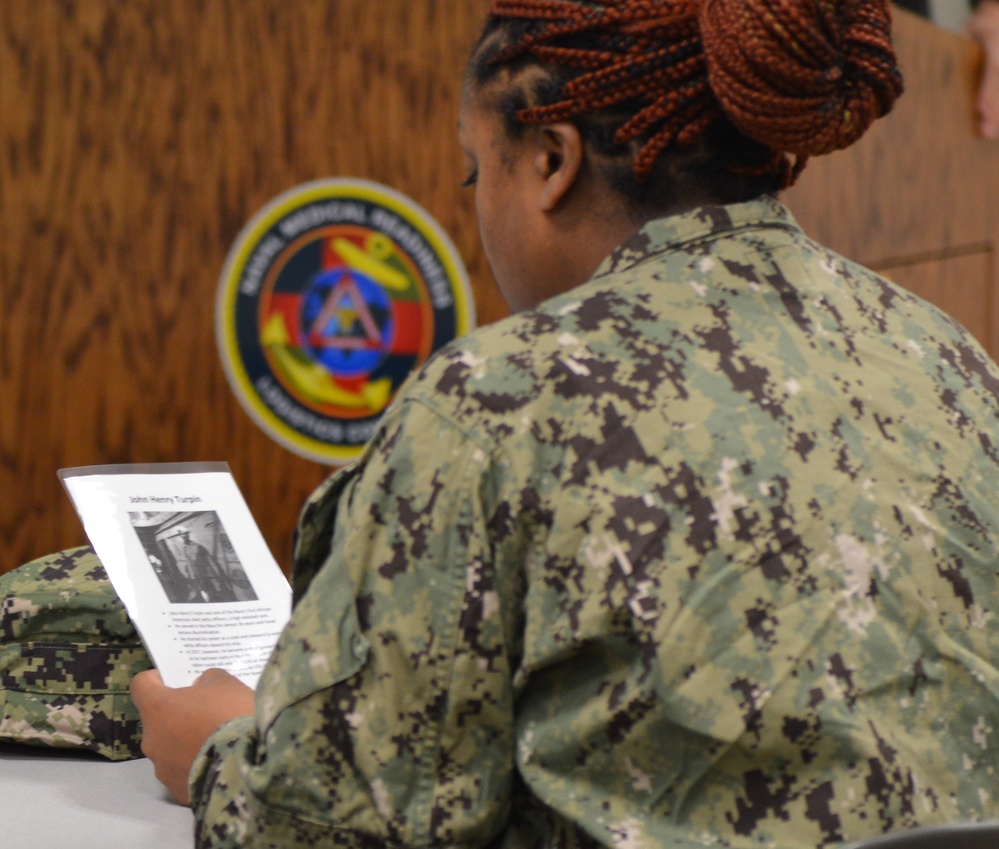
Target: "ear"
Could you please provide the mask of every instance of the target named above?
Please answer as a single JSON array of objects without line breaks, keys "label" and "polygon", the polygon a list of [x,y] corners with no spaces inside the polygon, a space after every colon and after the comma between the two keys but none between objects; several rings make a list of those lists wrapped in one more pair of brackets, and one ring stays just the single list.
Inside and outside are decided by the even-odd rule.
[{"label": "ear", "polygon": [[535,167],[538,175],[544,182],[539,198],[539,205],[543,212],[552,212],[561,204],[581,173],[584,155],[584,145],[578,129],[575,125],[567,122],[539,126],[538,149],[535,161]]}]

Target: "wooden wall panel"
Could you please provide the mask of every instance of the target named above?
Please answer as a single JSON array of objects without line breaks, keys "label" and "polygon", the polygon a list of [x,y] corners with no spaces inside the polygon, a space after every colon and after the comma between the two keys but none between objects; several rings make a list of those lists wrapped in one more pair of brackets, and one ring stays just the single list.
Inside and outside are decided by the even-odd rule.
[{"label": "wooden wall panel", "polygon": [[[0,2],[0,433],[0,573],[36,555],[84,541],[82,530],[54,474],[59,467],[95,463],[228,460],[279,561],[286,565],[298,506],[328,470],[299,458],[269,440],[239,407],[224,378],[214,343],[214,299],[224,257],[243,224],[270,198],[304,181],[331,176],[362,177],[389,184],[425,206],[456,242],[469,267],[481,324],[505,313],[479,245],[470,192],[459,191],[460,157],[455,134],[462,67],[485,10],[486,0],[7,0]],[[974,138],[970,116],[977,53],[968,44],[900,11],[895,35],[910,91],[856,148],[812,162],[787,200],[806,229],[849,256],[879,268],[950,306],[960,288],[962,309],[989,319],[990,332],[975,326],[996,353],[996,238],[999,227],[999,145]]]},{"label": "wooden wall panel", "polygon": [[58,467],[99,463],[227,460],[280,563],[287,564],[294,521],[303,499],[329,469],[294,456],[262,433],[239,406],[227,384],[215,348],[213,324],[217,283],[226,254],[244,223],[272,197],[305,181],[332,176],[361,177],[388,184],[422,204],[454,239],[469,268],[481,323],[504,313],[478,241],[471,192],[459,190],[462,165],[455,132],[462,70],[486,9],[480,0],[5,0],[0,5],[0,403],[0,572],[44,553],[86,540],[55,474]]}]

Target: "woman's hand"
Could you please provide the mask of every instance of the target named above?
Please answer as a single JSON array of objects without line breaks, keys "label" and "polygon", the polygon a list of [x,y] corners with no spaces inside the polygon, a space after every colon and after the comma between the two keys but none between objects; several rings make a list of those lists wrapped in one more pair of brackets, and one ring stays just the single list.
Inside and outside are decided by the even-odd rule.
[{"label": "woman's hand", "polygon": [[977,8],[974,15],[967,28],[968,35],[983,46],[985,55],[984,68],[976,103],[979,120],[979,131],[985,139],[999,139],[999,0],[983,0]]},{"label": "woman's hand", "polygon": [[132,679],[130,687],[133,700],[140,713],[143,727],[142,752],[154,762],[156,776],[168,789],[173,797],[182,804],[189,805],[188,777],[195,758],[208,737],[224,723],[239,716],[252,714],[254,710],[254,695],[252,690],[230,674],[219,669],[211,669],[204,672],[189,688],[171,688],[164,685],[158,671],[152,670],[140,673]]}]

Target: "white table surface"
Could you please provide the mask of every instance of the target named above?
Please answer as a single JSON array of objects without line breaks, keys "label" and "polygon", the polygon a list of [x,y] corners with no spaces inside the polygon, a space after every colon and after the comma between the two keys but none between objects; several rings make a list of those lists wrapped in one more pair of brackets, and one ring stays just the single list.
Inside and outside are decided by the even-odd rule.
[{"label": "white table surface", "polygon": [[151,762],[145,759],[115,762],[82,752],[69,752],[0,743],[0,846],[6,849],[57,849],[64,846],[76,849],[190,849],[193,844],[193,819],[190,810],[173,802],[165,789],[155,778]]}]

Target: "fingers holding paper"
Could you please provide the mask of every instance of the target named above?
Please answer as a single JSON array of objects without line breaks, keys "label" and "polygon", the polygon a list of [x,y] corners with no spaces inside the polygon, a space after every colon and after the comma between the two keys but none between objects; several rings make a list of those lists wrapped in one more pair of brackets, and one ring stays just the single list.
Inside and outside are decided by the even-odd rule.
[{"label": "fingers holding paper", "polygon": [[254,709],[254,691],[224,670],[208,669],[190,687],[170,688],[165,685],[158,671],[150,670],[136,675],[131,681],[131,695],[141,717],[143,728],[142,751],[154,762],[156,776],[179,803],[189,805],[188,776],[199,751],[211,734],[226,722],[239,716],[252,714]]},{"label": "fingers holding paper", "polygon": [[977,99],[976,106],[980,122],[979,127],[981,135],[987,139],[999,139],[999,0],[984,0],[978,6],[976,12],[967,28],[968,35],[981,44],[984,49],[984,68]]}]

